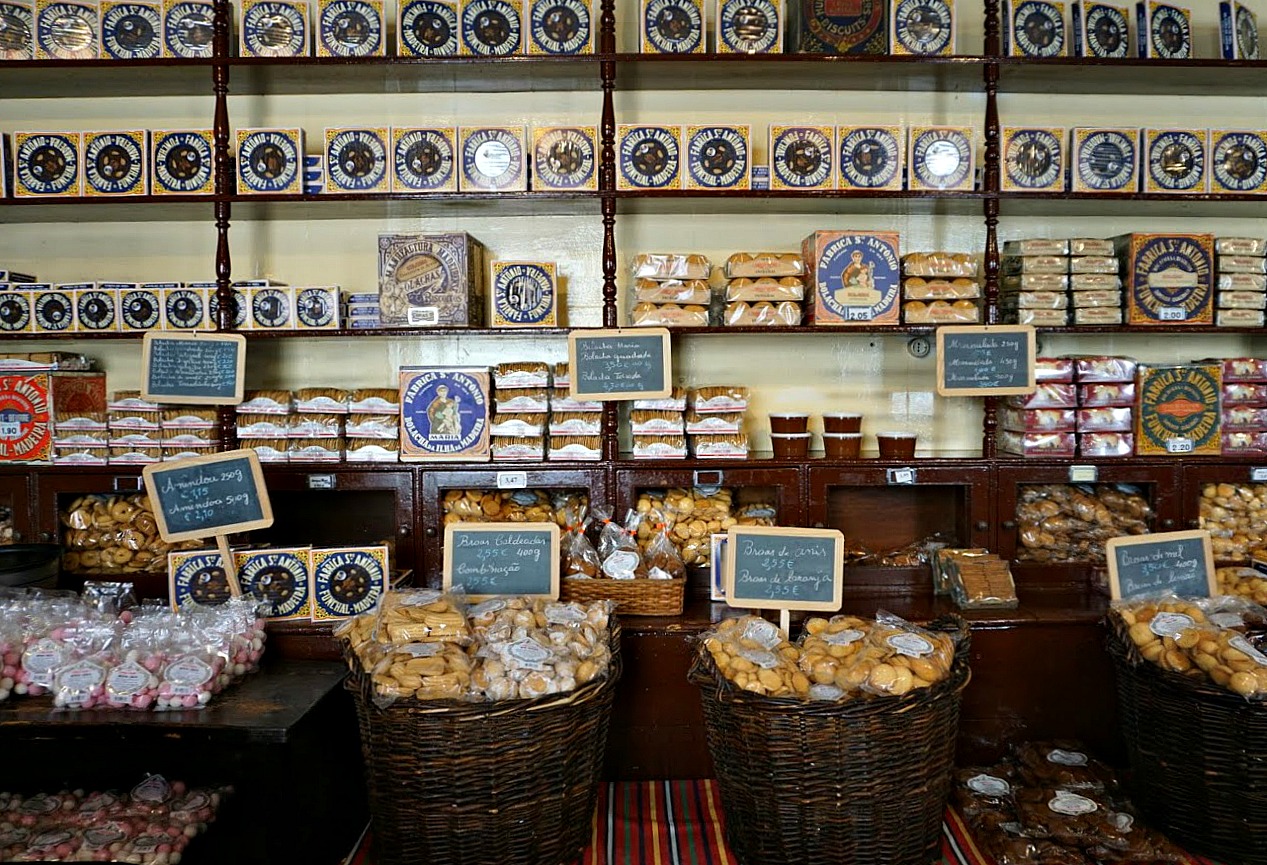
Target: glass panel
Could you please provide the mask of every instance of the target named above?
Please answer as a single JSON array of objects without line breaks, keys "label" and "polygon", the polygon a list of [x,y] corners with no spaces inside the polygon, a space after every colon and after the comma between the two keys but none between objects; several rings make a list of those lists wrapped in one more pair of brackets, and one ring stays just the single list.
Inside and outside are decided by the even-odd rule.
[{"label": "glass panel", "polygon": [[1149,533],[1153,525],[1154,487],[1145,485],[1105,484],[1072,485],[1068,484],[1019,485],[1015,520],[1017,533],[1016,560],[1049,563],[1103,563],[1105,559],[1105,542],[1112,537]]}]

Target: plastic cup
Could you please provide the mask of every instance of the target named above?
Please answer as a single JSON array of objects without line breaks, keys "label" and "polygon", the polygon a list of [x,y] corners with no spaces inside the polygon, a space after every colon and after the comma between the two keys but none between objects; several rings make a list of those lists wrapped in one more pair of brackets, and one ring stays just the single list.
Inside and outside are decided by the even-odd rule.
[{"label": "plastic cup", "polygon": [[860,456],[862,436],[861,432],[853,433],[838,433],[824,432],[823,437],[825,456],[830,459],[856,459]]},{"label": "plastic cup", "polygon": [[769,416],[771,432],[782,434],[802,434],[808,432],[808,413],[771,413]]},{"label": "plastic cup", "polygon": [[771,433],[773,454],[776,459],[804,459],[808,457],[811,434],[805,433]]},{"label": "plastic cup", "polygon": [[832,412],[822,414],[823,430],[827,433],[857,433],[861,431],[862,415],[858,413],[840,412]]},{"label": "plastic cup", "polygon": [[885,431],[876,434],[880,459],[910,459],[914,457],[918,435],[914,432],[904,431]]}]

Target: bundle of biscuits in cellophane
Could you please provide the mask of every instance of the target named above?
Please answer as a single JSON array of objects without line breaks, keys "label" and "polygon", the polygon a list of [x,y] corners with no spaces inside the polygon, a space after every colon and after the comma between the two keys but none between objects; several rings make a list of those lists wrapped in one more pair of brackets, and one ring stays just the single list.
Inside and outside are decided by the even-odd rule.
[{"label": "bundle of biscuits in cellophane", "polygon": [[[595,507],[594,512],[594,525],[598,533],[595,550],[599,567],[596,577],[620,580],[647,579],[685,579],[686,567],[681,554],[669,535],[669,526],[654,515],[630,509],[623,523],[614,519],[610,512]],[[640,532],[647,534],[647,542],[639,544]],[[572,572],[571,576],[583,575]]]},{"label": "bundle of biscuits in cellophane", "polygon": [[611,657],[609,625],[614,605],[608,601],[573,603],[521,597],[492,598],[470,606],[459,586],[448,592],[431,589],[409,589],[389,592],[376,610],[347,621],[336,632],[350,668],[369,677],[372,699],[382,709],[400,700],[481,702],[535,698],[568,692],[607,675]]}]

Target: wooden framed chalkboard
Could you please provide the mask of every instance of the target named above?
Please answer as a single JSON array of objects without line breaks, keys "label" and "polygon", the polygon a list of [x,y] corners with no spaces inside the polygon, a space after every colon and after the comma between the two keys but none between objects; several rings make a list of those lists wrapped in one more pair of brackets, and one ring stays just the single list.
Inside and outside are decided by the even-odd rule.
[{"label": "wooden framed chalkboard", "polygon": [[272,526],[273,515],[257,455],[253,449],[241,449],[207,456],[145,466],[142,473],[146,491],[150,497],[161,538],[170,542],[219,536]]},{"label": "wooden framed chalkboard", "polygon": [[1001,396],[1029,394],[1035,390],[1035,366],[1036,344],[1035,328],[1028,325],[992,325],[988,326],[942,326],[936,332],[937,379],[936,386],[938,394],[945,396]]},{"label": "wooden framed chalkboard", "polygon": [[726,604],[734,608],[835,611],[840,608],[842,599],[844,542],[843,534],[836,530],[780,527],[734,526],[729,529],[724,555]]},{"label": "wooden framed chalkboard", "polygon": [[144,399],[181,404],[219,404],[234,405],[242,401],[245,359],[245,339],[242,335],[198,332],[182,333],[147,332],[143,339],[143,355],[141,395]]},{"label": "wooden framed chalkboard", "polygon": [[584,331],[573,331],[569,337],[570,392],[576,398],[616,401],[670,396],[672,389],[671,353],[669,330],[662,328],[628,328]]},{"label": "wooden framed chalkboard", "polygon": [[1204,529],[1113,538],[1106,543],[1111,598],[1115,600],[1147,597],[1171,591],[1182,597],[1209,597],[1216,594],[1216,579],[1210,534]]},{"label": "wooden framed chalkboard", "polygon": [[557,599],[559,591],[560,567],[560,531],[557,523],[453,523],[446,526],[444,540],[443,586],[446,590],[456,585],[464,587],[469,598],[477,600],[495,596],[519,595]]}]

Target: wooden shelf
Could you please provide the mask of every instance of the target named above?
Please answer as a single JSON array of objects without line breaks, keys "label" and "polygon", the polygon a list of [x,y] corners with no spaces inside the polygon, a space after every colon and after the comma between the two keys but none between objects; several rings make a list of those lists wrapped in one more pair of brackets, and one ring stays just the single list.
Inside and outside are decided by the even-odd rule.
[{"label": "wooden shelf", "polygon": [[913,214],[936,216],[967,215],[980,217],[986,193],[949,191],[863,190],[820,190],[804,191],[782,190],[623,190],[615,192],[618,214],[737,214],[757,217],[764,213],[825,213],[894,215]]},{"label": "wooden shelf", "polygon": [[1267,61],[1229,61],[1213,58],[1195,58],[1184,60],[1169,60],[1142,58],[1103,59],[1066,57],[1045,59],[1002,57],[997,59],[1000,69],[999,87],[1001,92],[1038,93],[1134,94],[1143,93],[1208,96],[1213,95],[1258,96],[1262,94],[1264,73],[1267,69]]}]

